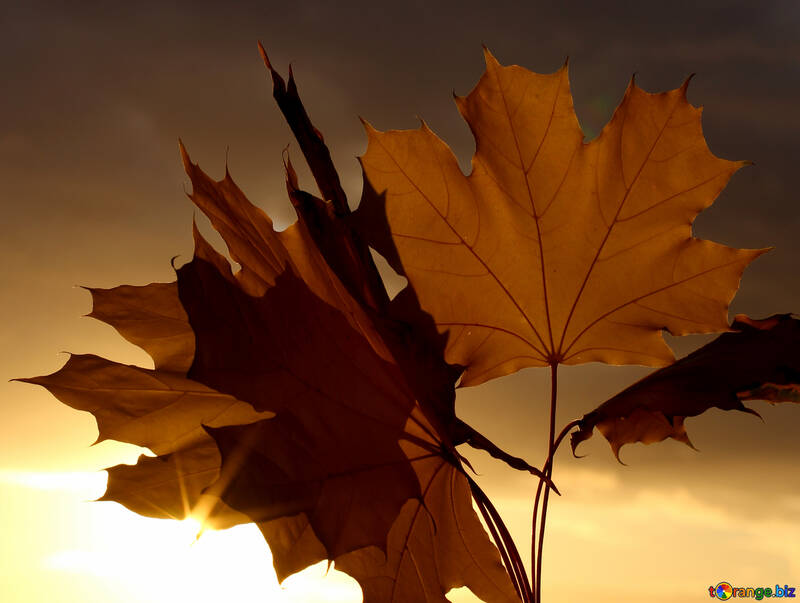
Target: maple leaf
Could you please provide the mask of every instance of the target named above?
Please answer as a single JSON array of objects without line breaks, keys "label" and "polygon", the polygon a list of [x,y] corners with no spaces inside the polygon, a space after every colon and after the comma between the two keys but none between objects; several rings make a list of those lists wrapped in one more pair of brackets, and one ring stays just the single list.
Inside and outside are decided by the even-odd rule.
[{"label": "maple leaf", "polygon": [[[459,463],[416,402],[412,386],[365,309],[353,299],[318,252],[303,219],[277,234],[266,216],[251,205],[228,176],[216,183],[184,155],[184,162],[193,185],[191,199],[209,215],[243,269],[233,276],[229,264],[196,233],[195,259],[178,270],[178,290],[196,338],[196,353],[189,377],[251,403],[256,409],[274,411],[277,417],[248,425],[208,429],[223,456],[219,490],[224,501],[260,524],[278,518],[292,518],[292,529],[262,530],[271,546],[274,540],[293,561],[275,565],[280,573],[298,569],[319,560],[302,552],[304,546],[333,560],[370,590],[376,579],[395,595],[368,595],[367,601],[413,600],[412,592],[421,587],[428,601],[442,601],[449,588],[466,585],[488,601],[516,600],[515,593],[496,548],[489,541],[472,508],[469,487],[465,491]],[[427,553],[432,541],[438,543],[438,555],[452,557],[449,571],[442,563],[423,570],[424,582],[408,569],[409,560]],[[263,248],[283,262],[265,263]],[[439,523],[449,529],[421,535]],[[476,577],[470,568],[478,561],[482,570]],[[250,282],[264,287],[252,295]],[[469,544],[457,546],[456,535]],[[456,376],[450,375],[450,394]]]},{"label": "maple leaf", "polygon": [[178,296],[177,282],[137,286],[123,285],[111,289],[89,288],[94,306],[89,316],[110,324],[124,337],[144,350],[154,359],[154,370],[116,363],[93,355],[72,355],[63,368],[51,375],[19,380],[44,386],[62,402],[76,409],[91,412],[96,418],[99,434],[96,442],[111,439],[148,448],[159,456],[155,458],[141,455],[136,465],[117,465],[108,469],[108,486],[101,500],[115,501],[140,514],[151,517],[183,519],[192,513],[202,519],[205,527],[224,528],[251,520],[222,503],[217,493],[204,491],[218,479],[221,459],[217,446],[201,425],[220,426],[253,422],[273,415],[268,412],[257,412],[248,404],[185,377],[194,357],[194,335]]},{"label": "maple leaf", "polygon": [[[234,275],[227,260],[213,249],[195,229],[195,257],[178,271],[178,282],[91,291],[95,305],[91,315],[107,322],[154,357],[155,370],[119,364],[92,355],[74,356],[54,375],[24,379],[47,388],[63,402],[96,415],[101,439],[114,439],[148,447],[158,455],[109,469],[109,487],[101,500],[114,500],[145,516],[182,518],[199,508],[206,526],[218,528],[255,520],[270,545],[280,580],[322,559],[338,559],[364,586],[369,601],[409,601],[422,591],[430,601],[445,601],[446,591],[466,584],[487,601],[517,600],[508,575],[472,508],[471,492],[458,460],[447,453],[445,444],[421,411],[402,373],[371,321],[319,255],[302,220],[278,234],[267,217],[248,202],[227,174],[222,182],[213,182],[181,150],[193,187],[192,200],[209,214],[243,268]],[[409,563],[432,553],[438,562],[421,572],[409,572]],[[449,374],[450,390],[457,375]]]},{"label": "maple leaf", "polygon": [[[296,111],[290,122],[316,176],[326,170],[320,189],[333,195],[332,203],[300,191],[287,159],[287,189],[301,219],[282,232],[275,232],[268,216],[251,204],[226,172],[224,180],[213,181],[180,149],[193,189],[190,197],[225,240],[231,258],[242,266],[238,272],[195,231],[194,259],[178,270],[178,282],[91,290],[94,304],[91,315],[112,325],[127,339],[145,349],[154,360],[154,370],[118,364],[92,356],[76,356],[53,375],[25,380],[45,386],[66,404],[95,414],[101,436],[149,447],[158,455],[109,469],[109,485],[102,500],[114,500],[146,516],[181,518],[198,511],[206,526],[223,527],[255,520],[270,545],[280,580],[322,559],[337,560],[362,583],[368,601],[445,600],[447,590],[465,585],[487,601],[516,601],[516,590],[471,505],[477,485],[466,478],[454,445],[466,440],[523,469],[542,473],[500,450],[455,417],[453,386],[462,369],[443,362],[443,341],[409,292],[389,301],[367,249],[336,212],[347,206],[320,135],[308,121],[291,78],[282,109]],[[430,567],[408,571],[421,557],[434,560]]]},{"label": "maple leaf", "polygon": [[620,447],[635,442],[652,443],[671,438],[692,446],[684,425],[686,417],[696,416],[711,408],[757,413],[743,405],[742,400],[765,399],[773,403],[783,401],[799,402],[800,374],[800,321],[787,315],[778,315],[762,320],[753,320],[739,314],[731,326],[732,332],[726,333],[671,365],[654,372],[622,391],[583,417],[580,422],[580,429],[571,435],[573,453],[580,442],[590,438],[595,427],[605,436],[618,460]]},{"label": "maple leaf", "polygon": [[[368,545],[383,546],[390,528],[405,501],[420,494],[418,480],[398,442],[415,402],[396,367],[376,354],[367,341],[351,328],[341,311],[320,301],[291,271],[281,275],[262,297],[252,297],[240,290],[230,270],[222,274],[214,264],[227,261],[199,241],[194,260],[178,271],[179,291],[197,338],[195,360],[189,375],[194,379],[251,403],[256,409],[276,412],[276,418],[257,423],[253,430],[232,426],[226,433],[234,432],[232,446],[221,446],[224,473],[227,452],[233,448],[232,481],[224,489],[223,499],[258,522],[306,512],[314,530],[331,558]],[[254,471],[245,460],[237,461],[235,451],[247,449],[250,437],[264,450],[264,462]],[[221,436],[210,430],[219,445]],[[372,504],[373,513],[363,512]]]},{"label": "maple leaf", "polygon": [[[217,494],[202,492],[218,478],[221,458],[214,442],[201,425],[221,426],[248,423],[270,417],[273,413],[257,412],[248,404],[209,388],[178,373],[165,370],[153,370],[117,363],[89,354],[73,355],[59,371],[50,375],[19,380],[43,386],[64,403],[76,409],[92,412],[98,422],[98,442],[111,439],[148,448],[159,456],[154,458],[141,455],[136,466],[120,465],[109,468],[108,489],[101,499],[116,501],[141,514],[152,517],[183,519],[193,510],[202,515],[206,527],[223,528],[250,520],[221,503]],[[163,284],[159,283],[140,290],[159,290]],[[104,303],[111,303],[114,293],[107,293]]]},{"label": "maple leaf", "polygon": [[676,335],[727,330],[727,310],[745,266],[766,250],[742,250],[691,237],[691,221],[714,200],[733,173],[745,163],[717,159],[704,142],[698,109],[686,102],[686,86],[661,94],[648,94],[631,82],[619,107],[598,138],[585,144],[571,101],[566,65],[554,74],[538,75],[518,66],[502,67],[487,50],[485,73],[472,93],[455,101],[476,139],[471,175],[464,177],[451,150],[423,123],[418,130],[380,132],[365,123],[370,145],[362,159],[366,191],[353,221],[363,238],[409,279],[423,309],[433,317],[440,332],[449,331],[446,361],[467,367],[460,384],[471,386],[525,367],[591,362],[664,366],[675,359],[660,333],[664,330]]}]

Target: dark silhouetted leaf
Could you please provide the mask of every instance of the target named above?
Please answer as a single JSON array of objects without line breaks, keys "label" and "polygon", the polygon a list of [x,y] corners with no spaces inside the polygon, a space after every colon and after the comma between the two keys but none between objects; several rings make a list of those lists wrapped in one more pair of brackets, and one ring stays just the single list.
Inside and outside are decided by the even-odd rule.
[{"label": "dark silhouetted leaf", "polygon": [[635,442],[652,443],[672,438],[692,446],[684,426],[684,418],[698,415],[711,408],[757,413],[743,405],[742,400],[763,399],[773,402],[786,401],[798,402],[797,394],[800,383],[800,322],[786,314],[756,321],[739,314],[731,326],[732,330],[671,365],[656,371],[624,390],[582,418],[579,430],[571,435],[572,448],[590,437],[595,426],[607,438],[617,459],[622,445]]},{"label": "dark silhouetted leaf", "polygon": [[[251,403],[257,409],[275,412],[277,417],[249,425],[209,429],[223,455],[221,476],[211,490],[219,491],[225,502],[259,522],[267,540],[285,551],[276,568],[284,575],[318,560],[320,542],[325,556],[356,577],[367,590],[376,578],[404,600],[412,600],[417,578],[403,565],[415,555],[426,554],[417,542],[430,525],[459,525],[469,546],[455,546],[453,530],[434,531],[431,537],[452,559],[451,570],[440,574],[433,566],[423,584],[428,600],[442,602],[448,589],[466,584],[488,600],[515,600],[515,593],[495,547],[489,541],[472,507],[470,491],[434,479],[435,475],[462,471],[440,436],[418,404],[407,374],[397,363],[374,319],[357,303],[319,254],[302,220],[277,234],[264,216],[246,225],[244,233],[226,231],[245,214],[257,214],[228,177],[219,183],[211,180],[184,156],[193,185],[192,199],[207,211],[243,268],[234,276],[227,262],[196,233],[195,259],[177,272],[180,297],[196,337],[196,353],[189,377]],[[260,265],[253,240],[280,260],[270,272]],[[294,518],[276,533],[269,522],[279,517]],[[478,561],[484,565],[478,579],[468,570]],[[450,397],[456,375],[447,373]],[[396,554],[404,561],[394,568]],[[263,292],[250,284],[263,283]]]}]

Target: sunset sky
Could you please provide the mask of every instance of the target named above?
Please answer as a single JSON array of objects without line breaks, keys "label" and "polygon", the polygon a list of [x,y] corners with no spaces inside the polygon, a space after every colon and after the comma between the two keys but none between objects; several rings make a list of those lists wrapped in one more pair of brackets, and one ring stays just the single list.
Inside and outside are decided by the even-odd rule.
[{"label": "sunset sky", "polygon": [[[91,310],[90,294],[77,286],[103,287],[175,280],[170,258],[190,260],[192,216],[210,231],[184,194],[190,187],[178,155],[178,136],[204,171],[221,179],[226,163],[239,186],[283,228],[295,219],[284,188],[281,154],[286,144],[299,169],[300,152],[271,97],[271,83],[255,46],[261,39],[275,68],[285,74],[290,62],[310,116],[325,138],[354,208],[360,195],[361,173],[356,159],[367,147],[359,115],[380,129],[415,128],[420,117],[451,146],[466,171],[475,146],[454,105],[451,93],[468,94],[483,73],[482,43],[504,64],[518,64],[538,72],[555,72],[569,55],[571,90],[587,140],[597,135],[620,100],[632,74],[648,92],[676,88],[693,72],[689,101],[704,106],[703,126],[710,149],[718,156],[755,162],[735,175],[715,204],[695,221],[695,235],[740,248],[776,247],[747,269],[730,312],[759,317],[800,310],[800,199],[796,193],[800,152],[800,4],[796,1],[589,2],[314,2],[10,2],[0,8],[0,59],[5,81],[0,99],[0,204],[0,316],[0,600],[4,603],[159,603],[219,601],[357,602],[361,594],[354,581],[321,565],[277,585],[266,545],[254,525],[205,534],[193,545],[194,526],[139,517],[113,502],[89,503],[104,492],[106,466],[134,461],[142,449],[108,442],[90,447],[98,435],[93,417],[64,406],[42,388],[8,380],[51,373],[65,364],[67,352],[97,354],[116,361],[152,367],[151,359],[104,324],[83,316]],[[586,458],[574,459],[565,446],[557,458],[554,478],[564,496],[551,500],[545,558],[544,603],[589,600],[603,603],[708,601],[708,587],[724,580],[736,586],[800,585],[800,407],[754,402],[761,417],[713,410],[686,423],[698,453],[677,442],[623,447],[621,466],[599,434],[581,446]],[[530,369],[458,393],[457,413],[507,450],[540,466],[546,454],[548,371]],[[583,415],[650,369],[590,365],[560,369],[558,424]],[[479,453],[469,455],[524,553],[530,549],[530,514],[536,482]],[[711,339],[708,335],[669,340],[678,356]],[[314,187],[308,173],[300,168],[301,185]]]}]

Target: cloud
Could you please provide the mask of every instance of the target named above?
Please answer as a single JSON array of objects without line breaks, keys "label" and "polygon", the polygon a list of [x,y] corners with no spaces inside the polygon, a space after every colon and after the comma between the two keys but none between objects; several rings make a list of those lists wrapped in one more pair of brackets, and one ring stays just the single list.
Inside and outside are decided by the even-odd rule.
[{"label": "cloud", "polygon": [[[558,482],[566,495],[551,498],[545,549],[545,578],[554,602],[575,600],[586,585],[594,585],[592,597],[595,601],[635,600],[636,590],[646,583],[673,590],[674,600],[692,600],[703,595],[703,589],[722,580],[736,584],[762,586],[790,581],[800,573],[800,526],[793,517],[764,516],[744,520],[736,510],[731,510],[723,495],[717,502],[708,502],[687,488],[665,484],[636,490],[625,486],[615,476],[581,471],[563,471]],[[532,498],[526,495],[500,498],[496,503],[514,535],[529,534]],[[781,505],[798,508],[800,497],[773,500],[767,492],[761,492],[761,506]],[[529,558],[529,537],[518,544],[524,557]]]}]

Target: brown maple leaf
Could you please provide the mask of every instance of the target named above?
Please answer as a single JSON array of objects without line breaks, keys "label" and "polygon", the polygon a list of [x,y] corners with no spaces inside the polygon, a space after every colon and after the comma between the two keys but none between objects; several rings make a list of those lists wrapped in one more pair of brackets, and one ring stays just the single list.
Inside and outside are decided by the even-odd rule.
[{"label": "brown maple leaf", "polygon": [[[158,518],[182,519],[191,516],[201,521],[204,528],[221,529],[253,521],[250,517],[229,507],[220,498],[220,472],[222,459],[216,443],[207,433],[206,428],[257,421],[275,415],[270,412],[255,412],[251,406],[184,377],[194,360],[195,336],[179,298],[177,282],[136,287],[125,285],[109,289],[90,289],[94,307],[89,315],[113,326],[127,339],[143,348],[154,358],[155,371],[120,365],[95,357],[74,357],[61,371],[49,376],[25,380],[46,386],[62,401],[96,416],[100,433],[99,439],[116,439],[151,448],[158,457],[141,456],[135,465],[118,465],[110,468],[107,490],[100,500],[117,502],[142,515]],[[326,557],[325,549],[313,533],[304,514],[256,523],[269,542],[276,571],[280,580]],[[148,377],[155,383],[179,380],[192,392],[184,399],[163,392],[142,396],[141,390],[130,389],[131,375],[139,382]],[[140,414],[136,421],[131,421],[130,413]],[[71,383],[79,386],[71,391],[66,385]],[[99,373],[105,374],[102,379],[91,379]],[[120,370],[130,377],[119,379]]]},{"label": "brown maple leaf", "polygon": [[525,367],[591,362],[664,366],[675,358],[660,334],[664,330],[676,335],[727,330],[727,309],[745,266],[765,250],[740,250],[691,237],[691,221],[714,200],[733,173],[745,163],[717,159],[704,143],[699,110],[686,101],[686,86],[661,94],[648,94],[631,82],[613,117],[597,139],[585,144],[571,101],[566,66],[551,75],[539,75],[517,66],[502,67],[486,50],[486,71],[472,93],[455,101],[476,139],[471,175],[464,177],[452,152],[424,123],[418,130],[379,132],[366,123],[370,146],[361,160],[365,176],[365,194],[354,221],[362,236],[408,278],[424,310],[432,316],[440,332],[449,332],[446,360],[467,367],[461,385],[474,385]]},{"label": "brown maple leaf", "polygon": [[187,317],[179,302],[175,283],[155,283],[142,287],[123,286],[112,289],[90,289],[95,304],[91,316],[109,323],[152,355],[155,365],[154,370],[116,363],[93,355],[72,355],[63,368],[51,375],[20,380],[44,386],[62,402],[74,408],[90,412],[96,417],[99,433],[97,442],[112,439],[148,448],[158,455],[154,458],[141,455],[136,466],[120,465],[109,468],[108,488],[102,499],[116,501],[141,514],[152,517],[182,519],[194,512],[208,528],[222,528],[251,520],[220,502],[218,494],[203,491],[218,479],[221,458],[218,449],[203,427],[248,423],[270,417],[272,413],[255,411],[251,405],[187,378],[185,373],[192,360],[194,343]]},{"label": "brown maple leaf", "polygon": [[731,326],[732,332],[726,333],[671,365],[654,372],[619,393],[582,418],[579,430],[571,435],[573,453],[580,442],[590,438],[595,427],[605,436],[618,460],[620,447],[635,442],[652,443],[672,438],[692,446],[684,425],[686,417],[696,416],[711,408],[757,413],[742,404],[742,400],[766,399],[771,402],[790,401],[799,402],[800,374],[800,321],[787,315],[778,315],[762,320],[753,320],[739,314]]},{"label": "brown maple leaf", "polygon": [[[398,442],[415,402],[395,365],[380,357],[348,322],[341,311],[319,300],[298,276],[287,270],[260,298],[241,291],[229,268],[223,274],[216,266],[228,262],[198,238],[194,260],[177,271],[179,292],[196,337],[196,355],[188,376],[215,389],[248,401],[257,409],[275,412],[277,417],[255,424],[251,430],[238,426],[226,430],[233,444],[219,447],[223,454],[223,473],[230,471],[229,483],[223,487],[223,498],[257,522],[305,512],[330,559],[367,545],[385,547],[386,535],[405,501],[420,495],[418,480]],[[264,460],[255,471],[247,459],[237,460],[236,451],[259,448]],[[219,444],[221,435],[210,431]]]},{"label": "brown maple leaf", "polygon": [[[158,457],[141,457],[136,465],[112,467],[104,500],[115,500],[144,515],[181,518],[198,511],[208,526],[223,527],[249,520],[256,521],[271,547],[279,579],[323,559],[341,559],[368,591],[368,600],[408,601],[423,591],[427,600],[442,601],[450,588],[467,585],[487,601],[508,601],[517,599],[511,581],[472,507],[471,491],[451,442],[449,424],[455,422],[452,387],[458,375],[395,319],[377,314],[374,307],[363,294],[357,300],[321,254],[303,218],[281,233],[274,230],[268,216],[248,202],[227,173],[223,181],[213,181],[191,162],[181,144],[185,167],[194,187],[190,196],[221,234],[241,269],[233,275],[228,260],[212,249],[195,228],[195,258],[178,270],[178,282],[93,291],[93,316],[107,322],[154,357],[155,370],[117,364],[95,357],[74,357],[56,374],[26,380],[49,388],[60,400],[96,415],[101,438],[113,438],[151,448]],[[442,559],[421,574],[409,571],[409,562],[429,554]],[[399,365],[385,338],[397,349],[414,340],[421,362],[410,348]],[[430,421],[416,400],[415,389],[430,399]],[[393,313],[409,310],[408,295],[394,304]]]},{"label": "brown maple leaf", "polygon": [[[94,305],[91,316],[109,323],[152,355],[157,367],[155,371],[116,363],[91,355],[73,355],[63,368],[52,375],[20,380],[44,386],[60,400],[74,408],[91,412],[97,419],[99,434],[97,441],[112,439],[150,448],[157,457],[141,456],[135,465],[118,465],[108,469],[109,479],[106,491],[100,500],[117,502],[142,515],[159,518],[183,519],[191,515],[202,521],[204,528],[220,529],[253,521],[250,517],[229,507],[220,500],[220,481],[221,455],[216,444],[205,429],[232,424],[240,425],[274,416],[272,412],[256,412],[250,405],[165,368],[161,359],[172,358],[171,365],[189,368],[194,356],[194,335],[179,300],[176,283],[154,283],[143,287],[122,286],[112,289],[91,289]],[[276,569],[281,580],[312,563],[326,558],[325,549],[310,530],[304,517],[297,516],[258,522],[259,529],[268,536]],[[184,335],[188,331],[191,336],[187,347]]]},{"label": "brown maple leaf", "polygon": [[192,514],[201,519],[205,527],[222,529],[251,520],[221,502],[218,495],[205,490],[218,479],[221,459],[217,446],[201,425],[219,426],[252,422],[271,416],[270,412],[256,412],[250,405],[185,378],[194,356],[194,335],[178,296],[177,282],[135,286],[123,285],[111,289],[89,288],[94,306],[89,316],[113,326],[122,336],[143,349],[153,358],[155,370],[119,364],[91,355],[73,355],[62,369],[52,375],[20,380],[44,386],[61,401],[77,409],[91,412],[96,417],[99,433],[97,441],[112,439],[150,448],[158,457],[139,456],[138,464],[110,466],[107,489],[101,500],[117,502],[138,513],[149,517],[183,519]]},{"label": "brown maple leaf", "polygon": [[[215,183],[184,156],[193,187],[192,198],[217,226],[243,270],[233,276],[227,261],[196,235],[195,259],[178,271],[178,290],[196,338],[196,353],[189,377],[251,403],[256,409],[276,412],[275,418],[248,425],[209,429],[223,455],[221,478],[211,489],[221,492],[222,500],[260,524],[278,518],[292,518],[292,531],[281,525],[278,535],[261,527],[271,546],[274,540],[293,561],[275,561],[279,572],[294,571],[319,559],[301,554],[296,541],[318,554],[317,540],[322,546],[323,558],[334,560],[372,593],[376,579],[382,586],[375,594],[364,595],[371,601],[408,601],[422,588],[428,601],[442,601],[449,588],[466,585],[488,601],[514,600],[516,596],[496,550],[489,541],[472,508],[470,491],[446,434],[433,426],[442,418],[435,413],[432,424],[415,399],[414,386],[384,341],[385,329],[354,300],[318,252],[303,219],[277,234],[265,216],[253,208],[228,176]],[[424,571],[424,582],[408,568],[414,557],[429,554],[450,556],[452,569],[443,572],[441,563]],[[271,250],[272,257],[285,257],[282,274],[266,273],[256,245]],[[270,283],[254,295],[246,287],[249,282]],[[431,524],[451,527],[430,533]],[[469,571],[475,563],[481,563],[481,573]],[[306,278],[309,268],[323,276]],[[325,300],[308,283],[316,283]],[[258,280],[245,276],[262,271]],[[455,376],[449,374],[451,396]]]}]

